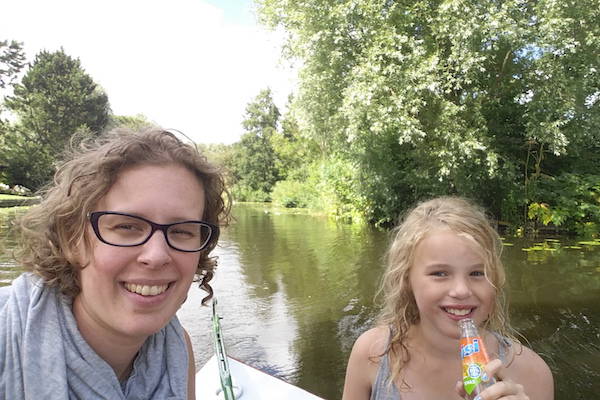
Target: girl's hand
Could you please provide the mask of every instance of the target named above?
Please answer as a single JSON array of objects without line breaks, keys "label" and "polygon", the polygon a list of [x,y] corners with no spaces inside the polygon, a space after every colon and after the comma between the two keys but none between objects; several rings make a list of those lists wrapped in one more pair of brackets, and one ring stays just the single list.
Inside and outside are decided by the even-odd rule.
[{"label": "girl's hand", "polygon": [[[487,376],[496,377],[496,383],[486,389],[477,397],[473,400],[497,400],[501,399],[520,400],[529,400],[529,397],[525,394],[523,386],[513,381],[505,375],[505,369],[502,364],[502,360],[496,359],[488,363],[485,368]],[[462,381],[458,381],[456,387],[457,393],[464,398],[466,395]]]}]

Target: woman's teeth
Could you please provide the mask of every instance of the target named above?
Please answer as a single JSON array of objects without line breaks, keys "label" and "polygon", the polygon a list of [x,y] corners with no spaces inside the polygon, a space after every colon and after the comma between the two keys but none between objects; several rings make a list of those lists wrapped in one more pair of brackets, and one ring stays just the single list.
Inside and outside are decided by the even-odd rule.
[{"label": "woman's teeth", "polygon": [[131,292],[139,294],[143,296],[152,296],[160,294],[166,291],[168,284],[155,286],[145,285],[141,285],[129,283],[125,283],[124,285],[127,290]]},{"label": "woman's teeth", "polygon": [[471,313],[472,309],[462,309],[448,308],[444,308],[444,310],[448,313],[459,316],[463,316],[468,314]]}]

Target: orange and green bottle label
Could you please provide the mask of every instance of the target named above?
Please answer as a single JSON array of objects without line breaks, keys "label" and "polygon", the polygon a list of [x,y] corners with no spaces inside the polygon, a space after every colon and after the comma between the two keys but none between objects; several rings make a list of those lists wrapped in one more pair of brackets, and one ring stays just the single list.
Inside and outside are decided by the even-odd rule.
[{"label": "orange and green bottle label", "polygon": [[463,382],[466,393],[471,394],[476,387],[482,382],[485,371],[484,368],[488,361],[488,358],[481,337],[469,337],[460,339],[460,348],[463,370]]}]

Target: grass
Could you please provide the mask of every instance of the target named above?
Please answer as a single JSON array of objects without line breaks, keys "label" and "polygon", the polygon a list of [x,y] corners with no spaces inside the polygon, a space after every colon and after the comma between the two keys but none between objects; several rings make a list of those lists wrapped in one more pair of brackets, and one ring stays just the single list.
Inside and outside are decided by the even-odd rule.
[{"label": "grass", "polygon": [[0,194],[0,207],[9,207],[22,206],[31,205],[35,204],[39,202],[39,197],[30,197],[15,195],[4,194]]},{"label": "grass", "polygon": [[29,199],[30,197],[16,195],[4,194],[0,194],[0,200],[12,200]]}]

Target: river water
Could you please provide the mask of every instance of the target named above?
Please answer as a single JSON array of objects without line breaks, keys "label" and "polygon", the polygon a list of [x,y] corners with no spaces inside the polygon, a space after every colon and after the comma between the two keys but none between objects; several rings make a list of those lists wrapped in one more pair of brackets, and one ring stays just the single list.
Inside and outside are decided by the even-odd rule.
[{"label": "river water", "polygon": [[[374,298],[383,268],[383,257],[389,234],[369,227],[341,224],[324,217],[290,213],[261,205],[243,205],[234,206],[235,221],[223,231],[219,247],[214,251],[219,258],[218,272],[212,283],[218,302],[227,354],[327,399],[340,399],[347,359],[355,338],[371,326],[377,311]],[[547,361],[554,373],[557,400],[596,399],[600,397],[600,246],[598,241],[581,244],[577,239],[543,239],[531,240],[507,238],[503,258],[507,268],[512,323],[529,341],[530,346]],[[201,367],[213,353],[211,327],[211,309],[200,305],[204,292],[193,286],[178,315],[192,337],[197,367]],[[14,217],[15,211],[0,210],[0,277],[6,284],[18,274],[10,255],[16,241],[7,226]]]}]

